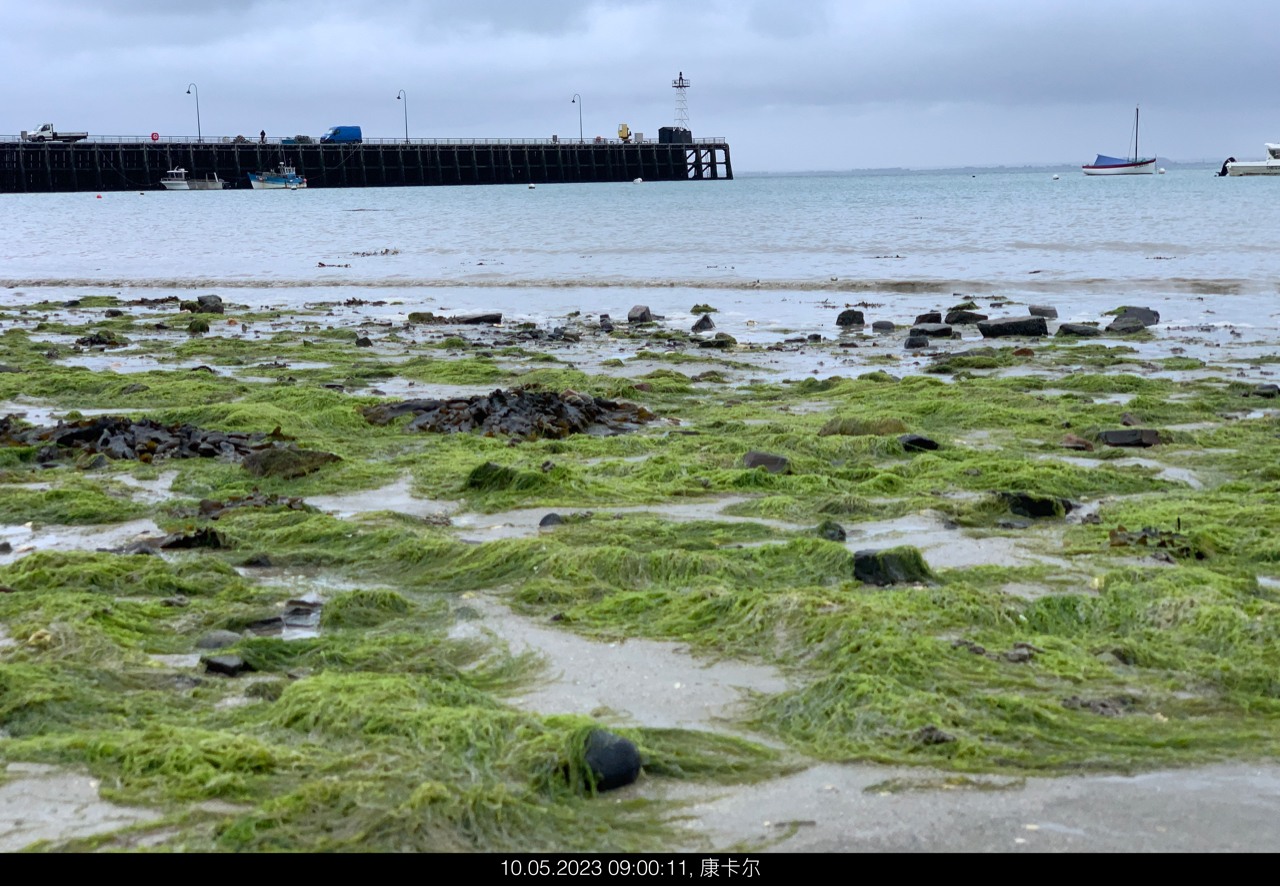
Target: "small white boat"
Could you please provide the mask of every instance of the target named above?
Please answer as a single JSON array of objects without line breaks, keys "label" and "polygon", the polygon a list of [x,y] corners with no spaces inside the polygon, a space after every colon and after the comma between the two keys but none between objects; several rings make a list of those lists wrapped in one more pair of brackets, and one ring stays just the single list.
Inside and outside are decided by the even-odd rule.
[{"label": "small white boat", "polygon": [[224,188],[225,182],[218,177],[216,173],[210,174],[204,179],[189,179],[187,171],[183,168],[176,168],[168,171],[161,180],[161,184],[168,190],[179,191],[210,190],[220,190]]},{"label": "small white boat", "polygon": [[292,190],[305,189],[307,186],[305,177],[298,175],[294,167],[282,161],[276,170],[249,174],[249,178],[253,189],[285,189]]},{"label": "small white boat", "polygon": [[1129,158],[1117,158],[1099,154],[1093,164],[1081,167],[1085,175],[1093,176],[1114,175],[1149,175],[1155,173],[1157,157],[1141,158],[1138,152],[1138,137],[1139,109],[1135,107],[1135,121],[1133,137],[1133,156]]},{"label": "small white boat", "polygon": [[1266,143],[1265,147],[1268,153],[1268,159],[1261,161],[1228,161],[1225,166],[1226,175],[1235,176],[1280,175],[1280,144]]}]

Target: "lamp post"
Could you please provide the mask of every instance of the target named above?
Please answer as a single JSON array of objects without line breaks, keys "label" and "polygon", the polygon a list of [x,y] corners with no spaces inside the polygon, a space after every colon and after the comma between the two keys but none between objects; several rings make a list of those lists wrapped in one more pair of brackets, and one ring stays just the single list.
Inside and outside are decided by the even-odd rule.
[{"label": "lamp post", "polygon": [[407,115],[407,94],[402,88],[396,96],[397,100],[403,100],[404,104],[405,137],[406,144],[409,144],[409,139]]},{"label": "lamp post", "polygon": [[582,115],[582,100],[580,94],[575,93],[571,101],[571,103],[577,104],[579,112],[580,134],[580,143],[584,142],[583,134]]},{"label": "lamp post", "polygon": [[194,91],[196,102],[198,135],[198,142],[202,142],[202,132],[201,130],[198,91],[198,87],[193,83],[189,83],[187,90],[188,95],[192,94],[194,89]]}]

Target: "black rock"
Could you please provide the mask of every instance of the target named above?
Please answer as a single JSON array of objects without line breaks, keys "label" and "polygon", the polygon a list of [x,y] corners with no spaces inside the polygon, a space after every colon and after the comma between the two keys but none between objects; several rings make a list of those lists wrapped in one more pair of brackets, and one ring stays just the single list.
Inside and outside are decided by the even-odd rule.
[{"label": "black rock", "polygon": [[873,331],[878,332],[894,332],[896,329],[896,325],[890,321],[877,321],[872,324]]},{"label": "black rock", "polygon": [[715,329],[715,325],[710,316],[704,313],[695,323],[692,328],[692,333],[701,333],[710,331]]},{"label": "black rock", "polygon": [[817,534],[819,537],[833,542],[842,543],[847,540],[847,534],[843,527],[838,523],[834,521],[825,521],[817,527]]},{"label": "black rock", "polygon": [[942,323],[942,316],[941,312],[927,312],[918,316],[914,321],[915,325],[928,324],[938,324]]},{"label": "black rock", "polygon": [[1096,326],[1088,324],[1066,323],[1062,323],[1058,328],[1056,335],[1060,337],[1097,337],[1102,335],[1102,331]]},{"label": "black rock", "polygon": [[844,328],[851,327],[856,327],[860,328],[865,326],[865,320],[863,312],[859,310],[850,309],[842,312],[837,319],[837,326]]},{"label": "black rock", "polygon": [[1046,336],[1048,332],[1047,321],[1042,317],[1027,316],[1023,317],[1010,317],[987,321],[978,323],[979,330],[984,338],[1014,337],[1035,337]]},{"label": "black rock", "polygon": [[952,328],[950,325],[941,323],[919,323],[910,330],[910,337],[916,337],[923,336],[931,338],[949,338],[952,334]]},{"label": "black rock", "polygon": [[647,323],[653,321],[653,316],[648,306],[642,305],[636,305],[628,312],[628,322],[633,324],[640,323]]},{"label": "black rock", "polygon": [[916,548],[907,546],[888,550],[867,550],[856,552],[854,556],[854,577],[864,583],[879,586],[904,584],[931,583],[934,577],[932,572]]},{"label": "black rock", "polygon": [[584,760],[591,771],[597,791],[611,791],[634,783],[640,774],[642,762],[638,747],[628,739],[600,729],[595,729],[587,736]]},{"label": "black rock", "polygon": [[1013,514],[1032,519],[1062,517],[1074,510],[1075,504],[1060,498],[1024,492],[1002,492],[998,494],[1008,506]]},{"label": "black rock", "polygon": [[949,325],[972,325],[989,319],[987,315],[982,314],[966,310],[953,310],[948,313],[945,318],[945,323]]},{"label": "black rock", "polygon": [[198,296],[196,302],[198,313],[225,314],[225,308],[221,297],[210,294]]},{"label": "black rock", "polygon": [[1280,386],[1273,384],[1263,384],[1256,387],[1250,394],[1252,396],[1267,399],[1274,399],[1280,396]]},{"label": "black rock", "polygon": [[254,670],[241,657],[233,655],[221,655],[219,656],[205,656],[200,659],[208,673],[220,674],[230,677],[235,677],[245,672]]},{"label": "black rock", "polygon": [[1059,316],[1057,309],[1051,306],[1031,305],[1028,309],[1028,313],[1033,316],[1043,317],[1047,319],[1057,319]]},{"label": "black rock", "polygon": [[491,312],[468,315],[462,315],[451,318],[452,323],[464,325],[500,325],[504,316],[499,312]]},{"label": "black rock", "polygon": [[717,332],[712,339],[699,342],[699,348],[718,349],[727,349],[737,345],[737,340],[729,334],[722,332]]},{"label": "black rock", "polygon": [[559,526],[565,523],[564,519],[559,514],[553,513],[549,513],[540,520],[539,528],[547,528]]},{"label": "black rock", "polygon": [[373,343],[369,337],[358,337],[355,343],[357,347],[371,347]]},{"label": "black rock", "polygon": [[1160,324],[1160,314],[1156,311],[1150,308],[1130,306],[1124,306],[1116,312],[1117,319],[1126,319],[1130,318],[1138,320],[1145,326],[1152,326]]},{"label": "black rock", "polygon": [[1148,448],[1160,445],[1161,441],[1159,431],[1148,429],[1125,429],[1116,431],[1104,431],[1099,434],[1099,439],[1108,446],[1115,447]]},{"label": "black rock", "polygon": [[762,467],[772,474],[787,474],[790,470],[789,460],[785,457],[754,451],[745,454],[743,461],[746,468],[753,469]]},{"label": "black rock", "polygon": [[904,343],[904,349],[909,350],[914,350],[929,348],[931,344],[930,338],[923,336],[909,336]]},{"label": "black rock", "polygon": [[1129,335],[1142,332],[1149,326],[1140,319],[1136,317],[1117,317],[1106,329],[1107,333],[1119,335]]},{"label": "black rock", "polygon": [[898,438],[899,442],[907,452],[914,452],[935,451],[940,448],[938,443],[929,438],[914,434],[907,434]]}]

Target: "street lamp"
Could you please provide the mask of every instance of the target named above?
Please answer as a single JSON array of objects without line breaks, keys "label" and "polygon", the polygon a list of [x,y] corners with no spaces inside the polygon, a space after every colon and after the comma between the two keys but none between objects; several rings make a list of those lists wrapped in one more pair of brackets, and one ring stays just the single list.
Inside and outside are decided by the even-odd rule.
[{"label": "street lamp", "polygon": [[407,94],[402,88],[396,96],[397,100],[403,100],[404,104],[405,137],[406,141],[406,144],[409,144],[409,140],[407,114]]},{"label": "street lamp", "polygon": [[577,104],[579,112],[580,134],[580,143],[584,142],[583,134],[582,115],[582,100],[580,95],[575,93],[571,101],[571,103]]},{"label": "street lamp", "polygon": [[202,134],[200,120],[198,89],[195,83],[189,83],[187,93],[189,96],[194,91],[196,102],[197,117],[198,137],[198,141],[202,143]]}]

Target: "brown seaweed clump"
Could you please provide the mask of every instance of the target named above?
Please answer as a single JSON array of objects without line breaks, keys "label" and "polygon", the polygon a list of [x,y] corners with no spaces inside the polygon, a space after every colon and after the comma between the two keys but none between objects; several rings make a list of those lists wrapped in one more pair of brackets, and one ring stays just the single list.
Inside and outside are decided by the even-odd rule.
[{"label": "brown seaweed clump", "polygon": [[523,387],[507,391],[497,390],[488,395],[465,398],[419,400],[372,406],[361,410],[371,424],[386,425],[404,415],[414,416],[407,426],[408,430],[448,434],[463,433],[479,433],[485,436],[514,438],[523,440],[562,439],[574,434],[591,433],[622,433],[657,418],[650,411],[634,404],[611,401],[569,390],[560,394]]}]

